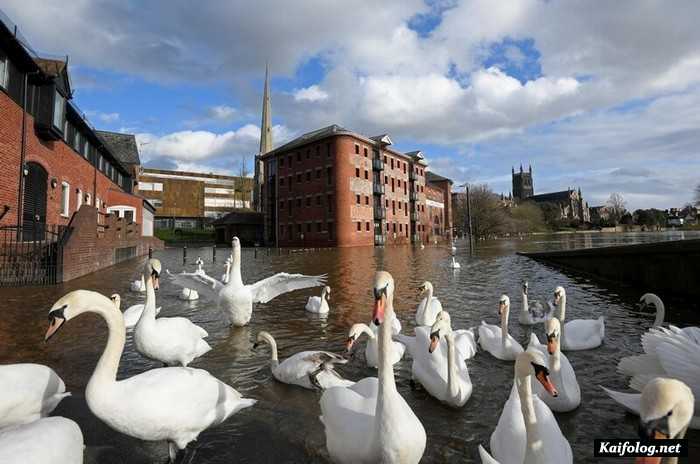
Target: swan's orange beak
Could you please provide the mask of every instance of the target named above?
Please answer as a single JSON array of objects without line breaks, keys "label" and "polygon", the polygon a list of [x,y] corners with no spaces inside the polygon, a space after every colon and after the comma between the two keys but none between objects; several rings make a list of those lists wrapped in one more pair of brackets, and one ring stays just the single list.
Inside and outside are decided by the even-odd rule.
[{"label": "swan's orange beak", "polygon": [[549,337],[548,336],[547,346],[547,350],[550,355],[552,355],[556,352],[557,346],[557,341],[554,339],[549,339]]},{"label": "swan's orange beak", "polygon": [[433,353],[433,351],[437,348],[439,341],[439,332],[435,332],[430,335],[429,353]]},{"label": "swan's orange beak", "polygon": [[49,326],[45,335],[45,341],[47,341],[58,331],[65,321],[65,317],[63,313],[65,306],[55,310],[50,311],[49,316]]},{"label": "swan's orange beak", "polygon": [[346,351],[349,352],[350,352],[353,346],[355,339],[354,337],[348,337],[348,339],[346,341]]},{"label": "swan's orange beak", "polygon": [[383,293],[379,298],[375,300],[373,312],[373,316],[372,318],[375,324],[375,325],[379,326],[384,320],[384,316],[386,301],[386,297]]},{"label": "swan's orange beak", "polygon": [[505,303],[501,302],[499,302],[499,313],[498,311],[499,317],[502,317],[505,309]]},{"label": "swan's orange beak", "polygon": [[537,380],[542,384],[546,391],[554,397],[558,397],[558,393],[554,385],[551,381],[548,375],[543,372],[538,372],[536,375]]}]

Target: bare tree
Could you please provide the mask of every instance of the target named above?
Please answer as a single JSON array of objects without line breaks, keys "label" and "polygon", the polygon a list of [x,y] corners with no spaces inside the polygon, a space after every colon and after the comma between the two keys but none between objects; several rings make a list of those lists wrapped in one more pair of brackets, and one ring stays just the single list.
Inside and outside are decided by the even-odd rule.
[{"label": "bare tree", "polygon": [[610,219],[615,223],[619,222],[622,217],[626,212],[626,203],[623,197],[620,193],[612,192],[607,202],[607,206],[610,212]]},{"label": "bare tree", "polygon": [[700,207],[700,184],[696,187],[695,194],[695,205],[699,207]]},{"label": "bare tree", "polygon": [[[500,202],[498,195],[491,191],[487,185],[470,185],[472,228],[473,235],[477,237],[485,237],[491,235],[504,233],[508,225],[508,219],[503,207]],[[463,224],[466,217],[466,199],[461,197],[453,204],[455,224]]]},{"label": "bare tree", "polygon": [[248,177],[250,173],[248,170],[247,165],[247,161],[246,157],[242,157],[240,161],[239,170],[239,176],[242,177]]}]

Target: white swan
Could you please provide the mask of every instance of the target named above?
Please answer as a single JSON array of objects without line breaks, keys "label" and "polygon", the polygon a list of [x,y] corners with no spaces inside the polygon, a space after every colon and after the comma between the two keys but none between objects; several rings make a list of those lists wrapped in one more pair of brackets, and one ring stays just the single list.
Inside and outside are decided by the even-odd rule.
[{"label": "white swan", "polygon": [[[461,407],[467,402],[472,393],[472,385],[465,361],[457,358],[455,344],[455,335],[452,330],[450,317],[447,312],[442,311],[431,328],[430,341],[428,349],[430,359],[429,364],[430,370],[422,369],[418,371],[421,376],[417,379],[430,394],[439,400],[453,407]],[[446,352],[440,345],[441,336],[445,339],[447,347]]]},{"label": "white swan", "polygon": [[342,378],[334,369],[334,364],[343,364],[349,362],[342,357],[326,351],[305,351],[294,354],[280,363],[278,359],[277,344],[273,337],[267,331],[260,331],[257,336],[253,349],[263,342],[269,344],[271,351],[271,370],[274,377],[281,382],[309,389],[324,389],[339,386],[344,387],[350,386],[355,383]]},{"label": "white swan", "polygon": [[[124,309],[123,315],[126,329],[131,329],[136,326],[143,312],[145,304],[137,304],[131,306],[125,310]],[[114,294],[109,297],[114,303],[118,310],[120,309],[121,299],[119,294]],[[163,307],[157,307],[155,312],[157,316]]]},{"label": "white swan", "polygon": [[532,393],[532,376],[552,395],[557,395],[556,387],[549,378],[543,355],[536,350],[519,353],[515,363],[515,381],[509,397],[505,404],[497,425],[491,436],[490,445],[492,455],[496,462],[503,464],[534,464],[545,463],[568,464],[573,462],[572,451],[569,443],[562,433],[554,416],[548,406]]},{"label": "white swan", "polygon": [[[379,356],[378,337],[379,327],[372,322],[368,325],[363,323],[357,323],[352,326],[349,331],[346,343],[346,351],[350,353],[354,344],[363,333],[369,337],[365,349],[365,360],[368,367],[377,368],[379,364]],[[403,343],[392,340],[389,350],[388,361],[392,365],[400,361],[405,353],[406,347]],[[401,332],[401,324],[395,316],[392,322],[392,333],[394,337]]]},{"label": "white swan", "polygon": [[[406,346],[406,351],[412,356],[414,364],[427,356],[425,348],[430,342],[431,326],[419,326],[414,328],[414,336],[409,336],[396,332],[393,339],[402,343]],[[477,345],[473,327],[470,329],[464,329],[452,330],[455,337],[455,346],[457,355],[457,359],[467,360],[473,358],[477,352]],[[441,339],[440,342],[442,352],[447,352],[446,340]]]},{"label": "white swan", "polygon": [[554,302],[559,311],[558,318],[562,324],[561,337],[561,349],[565,351],[585,350],[595,348],[602,344],[605,336],[605,323],[603,315],[596,319],[578,319],[566,322],[565,323],[566,300],[566,293],[563,287],[559,286],[555,288],[554,298]]},{"label": "white swan", "polygon": [[321,419],[325,428],[326,445],[331,459],[338,463],[393,463],[410,464],[419,462],[425,450],[426,438],[425,429],[410,407],[396,389],[393,367],[388,361],[390,350],[392,327],[385,322],[394,317],[393,301],[394,293],[394,280],[388,272],[377,272],[374,284],[374,303],[373,320],[379,327],[379,361],[378,378],[366,378],[347,388],[338,387],[327,389],[323,394],[320,401],[322,414]]},{"label": "white swan", "polygon": [[63,380],[58,376],[54,370],[44,365],[28,363],[0,365],[0,413],[0,429],[11,426],[28,423],[49,415],[62,399],[71,395],[66,390]]},{"label": "white swan", "polygon": [[320,296],[310,296],[305,307],[306,311],[319,314],[327,314],[329,311],[329,307],[327,299],[330,298],[331,288],[328,286],[324,286]]},{"label": "white swan", "polygon": [[122,315],[109,299],[98,293],[85,290],[76,290],[59,299],[52,307],[49,313],[49,326],[44,339],[49,340],[64,323],[83,313],[92,312],[101,316],[106,322],[109,332],[107,343],[85,390],[85,396],[89,409],[99,418],[115,430],[136,438],[149,441],[169,441],[171,462],[175,459],[176,449],[183,449],[205,429],[222,422],[238,411],[255,404],[255,400],[243,398],[236,390],[201,369],[178,367],[156,368],[117,382],[116,376],[126,337]]},{"label": "white swan", "polygon": [[145,281],[142,275],[141,278],[134,281],[130,283],[130,291],[142,293],[146,291]]},{"label": "white swan", "polygon": [[560,351],[560,343],[561,329],[558,319],[553,318],[545,322],[546,345],[542,345],[535,334],[531,333],[531,340],[527,350],[537,349],[547,358],[551,379],[557,387],[558,396],[554,397],[544,390],[539,384],[535,384],[536,393],[554,412],[568,412],[574,410],[580,405],[581,397],[580,388],[574,371],[567,357]]},{"label": "white swan", "polygon": [[453,269],[460,269],[461,267],[460,263],[456,261],[455,255],[451,257],[451,263],[450,261],[449,267]]},{"label": "white swan", "polygon": [[[669,328],[657,327],[651,329],[642,335],[642,346],[644,350],[644,354],[622,358],[618,364],[618,372],[631,377],[629,384],[630,388],[639,392],[653,379],[659,377],[675,378],[684,382],[690,387],[696,398],[700,398],[700,331],[699,327],[688,327],[681,329],[671,325]],[[641,397],[640,393],[627,393],[615,391],[602,387],[610,397],[632,413],[639,415],[641,404]],[[700,413],[691,419],[690,427],[694,429],[700,429]],[[700,411],[700,402],[695,407],[696,411]]]},{"label": "white swan", "polygon": [[142,315],[135,328],[134,335],[134,340],[137,351],[148,358],[160,361],[170,366],[178,364],[185,367],[194,359],[210,351],[212,347],[203,339],[209,335],[205,330],[183,317],[171,317],[155,318],[155,288],[158,288],[158,283],[161,267],[160,261],[156,259],[151,259],[147,262],[146,269],[147,274],[146,283],[147,287],[145,307]]},{"label": "white swan", "polygon": [[[189,301],[199,300],[199,295],[197,291],[192,289],[186,288],[182,288],[181,292],[178,297],[180,300]],[[194,263],[198,266],[194,273],[201,275],[206,275],[205,270],[204,272],[203,266],[204,262],[199,255]]]},{"label": "white swan", "polygon": [[420,249],[422,250],[425,249],[425,246],[422,242],[420,245]]},{"label": "white swan", "polygon": [[244,285],[241,276],[241,259],[240,240],[235,236],[232,241],[232,265],[230,273],[230,281],[225,284],[209,276],[190,273],[169,274],[176,285],[196,289],[199,294],[215,300],[229,323],[235,326],[245,326],[251,319],[253,303],[265,303],[282,294],[295,290],[323,285],[325,281],[325,275],[319,276],[309,276],[298,274],[279,273],[250,285]]},{"label": "white swan", "polygon": [[510,305],[510,301],[508,295],[502,295],[499,301],[499,307],[500,327],[492,324],[488,324],[483,321],[479,327],[479,344],[481,348],[490,353],[495,357],[502,360],[511,361],[516,359],[517,355],[523,351],[522,347],[508,332],[508,324]]},{"label": "white swan", "polygon": [[231,265],[231,258],[229,257],[228,256],[225,262],[225,270],[223,275],[222,273],[221,281],[224,285],[225,284],[229,282]]},{"label": "white swan", "polygon": [[456,254],[457,250],[456,244],[453,242],[452,241],[451,248],[451,254],[454,255]]},{"label": "white swan", "polygon": [[420,302],[417,308],[415,318],[416,324],[419,326],[432,326],[435,321],[436,316],[442,311],[442,305],[439,299],[433,296],[433,287],[430,281],[425,281],[419,288],[420,294],[425,296]]},{"label": "white swan", "polygon": [[524,281],[522,289],[522,309],[519,316],[519,322],[523,325],[534,325],[545,321],[553,317],[553,307],[548,307],[547,311],[539,301],[534,301],[530,304],[528,300],[528,294],[529,286],[527,281]]},{"label": "white swan", "polygon": [[77,424],[73,421],[63,417],[47,417],[30,423],[0,429],[0,462],[4,464],[83,464],[84,442],[82,432]]},{"label": "white swan", "polygon": [[[696,399],[690,388],[682,382],[674,379],[656,378],[649,382],[645,387],[641,395],[641,405],[639,430],[641,438],[647,440],[684,439],[690,421],[693,416]],[[642,459],[638,458],[637,463],[661,462],[661,458],[650,458]],[[678,457],[668,458],[667,463],[674,464],[678,463]]]}]

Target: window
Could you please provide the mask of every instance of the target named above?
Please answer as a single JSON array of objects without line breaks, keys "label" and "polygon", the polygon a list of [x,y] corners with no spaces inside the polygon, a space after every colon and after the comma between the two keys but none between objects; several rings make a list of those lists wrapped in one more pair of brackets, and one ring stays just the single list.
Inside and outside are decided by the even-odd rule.
[{"label": "window", "polygon": [[302,181],[302,177],[301,173],[297,173],[296,177],[296,181],[297,183],[301,183]]},{"label": "window", "polygon": [[283,237],[284,235],[285,227],[282,223],[280,226],[280,236]]},{"label": "window", "polygon": [[284,177],[281,177],[280,180],[280,186],[284,186],[285,184],[285,182]]},{"label": "window", "polygon": [[99,197],[96,197],[95,204],[96,209],[99,211],[101,205],[101,201]]},{"label": "window", "polygon": [[284,159],[282,156],[279,161],[279,165],[280,167],[284,167]]},{"label": "window", "polygon": [[402,202],[399,202],[398,205],[400,211],[402,208]]},{"label": "window", "polygon": [[306,180],[307,182],[311,181],[311,173],[312,172],[308,171],[306,173]]},{"label": "window", "polygon": [[327,200],[328,212],[332,212],[333,210],[333,195],[327,195]]},{"label": "window", "polygon": [[317,230],[315,230],[319,233],[323,232],[322,231],[322,223],[318,222],[317,224],[316,222]]},{"label": "window", "polygon": [[403,224],[400,223],[399,226],[399,232],[403,232]]},{"label": "window", "polygon": [[302,153],[298,152],[296,154],[296,161],[300,162],[301,160],[301,154]]},{"label": "window", "polygon": [[387,156],[384,156],[383,159],[384,164],[387,164]]},{"label": "window", "polygon": [[387,221],[386,226],[387,233],[390,229],[390,225]]},{"label": "window", "polygon": [[76,193],[76,211],[79,210],[83,202],[83,194],[81,190],[77,188]]},{"label": "window", "polygon": [[297,198],[296,201],[296,206],[300,208],[302,206],[301,199],[302,198]]},{"label": "window", "polygon": [[9,73],[8,68],[8,60],[6,55],[0,50],[0,87],[7,89],[8,85],[8,77]]},{"label": "window", "polygon": [[393,227],[393,233],[396,233],[396,223],[393,223],[392,229]]},{"label": "window", "polygon": [[316,197],[316,204],[317,206],[321,206],[321,197],[322,196],[318,195]]},{"label": "window", "polygon": [[356,204],[360,204],[361,203],[360,196],[361,195],[356,195]]},{"label": "window", "polygon": [[357,144],[354,145],[355,153],[355,154],[359,154],[359,145]]},{"label": "window", "polygon": [[331,156],[331,145],[329,142],[327,145],[326,143],[327,157],[330,158]]},{"label": "window", "polygon": [[327,167],[326,170],[327,180],[327,184],[330,185],[332,184],[332,167]]},{"label": "window", "polygon": [[403,166],[403,173],[405,174],[407,170],[407,165],[404,161]]},{"label": "window", "polygon": [[155,199],[145,198],[155,207],[162,207],[162,203],[163,204],[161,199]]},{"label": "window", "polygon": [[321,169],[317,169],[316,172],[316,179],[320,179],[321,177],[321,173],[322,173]]},{"label": "window", "polygon": [[357,231],[361,231],[361,222],[357,222],[356,225],[357,223]]},{"label": "window", "polygon": [[368,172],[366,169],[364,172],[364,177],[367,181],[368,179]]},{"label": "window", "polygon": [[328,238],[329,240],[333,240],[334,239],[333,234],[333,224],[332,222],[328,222],[327,225],[328,234]]},{"label": "window", "polygon": [[312,226],[311,223],[307,223],[307,227],[306,229],[307,233],[310,233],[311,231]]},{"label": "window", "polygon": [[356,168],[355,171],[355,177],[359,178],[360,176],[360,172],[359,168]]},{"label": "window", "polygon": [[388,177],[386,176],[384,176],[384,180],[385,182],[383,183],[388,184]]},{"label": "window", "polygon": [[231,198],[209,197],[204,197],[204,207],[229,207],[231,208],[236,207],[235,199]]},{"label": "window", "polygon": [[369,196],[365,196],[365,205],[369,205]]},{"label": "window", "polygon": [[392,200],[392,214],[395,215],[396,213],[396,204],[395,200]]},{"label": "window", "polygon": [[316,146],[315,150],[316,156],[316,157],[320,157],[320,146]]},{"label": "window", "polygon": [[370,229],[370,223],[368,222],[366,222],[366,231],[369,231]]},{"label": "window", "polygon": [[390,163],[391,167],[391,169],[394,169],[394,159],[392,158]]},{"label": "window", "polygon": [[[146,191],[163,191],[163,183],[145,182],[139,182],[138,185],[139,190]],[[233,193],[233,190],[225,189],[205,188],[205,193]],[[111,169],[111,165],[107,166]]]},{"label": "window", "polygon": [[88,141],[86,140],[82,148],[82,154],[85,159],[88,159],[88,157],[90,149],[90,145]]},{"label": "window", "polygon": [[289,156],[288,161],[288,165],[290,169],[292,167],[292,163],[293,159],[292,156]]},{"label": "window", "polygon": [[306,207],[311,206],[311,197],[306,197]]},{"label": "window", "polygon": [[395,192],[395,180],[393,177],[391,180],[391,188],[392,192]]},{"label": "window", "polygon": [[65,99],[56,89],[54,100],[53,118],[52,123],[55,128],[59,129],[64,128],[65,114]]},{"label": "window", "polygon": [[65,217],[69,216],[69,207],[70,187],[67,182],[62,182],[61,189],[61,215]]},{"label": "window", "polygon": [[79,153],[82,151],[80,149],[82,140],[81,133],[76,131],[74,140],[73,141],[73,149]]},{"label": "window", "polygon": [[288,183],[290,192],[292,190],[293,178],[294,177],[290,175],[289,178]]},{"label": "window", "polygon": [[363,148],[364,152],[364,156],[367,157],[368,157],[368,149],[365,147]]},{"label": "window", "polygon": [[91,201],[91,194],[87,192],[85,200],[85,204],[89,206],[92,204]]}]

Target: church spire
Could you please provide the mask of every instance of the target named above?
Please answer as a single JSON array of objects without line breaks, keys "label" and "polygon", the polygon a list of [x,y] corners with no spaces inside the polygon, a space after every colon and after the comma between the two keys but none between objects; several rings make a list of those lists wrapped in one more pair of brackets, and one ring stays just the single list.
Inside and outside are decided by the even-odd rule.
[{"label": "church spire", "polygon": [[261,132],[259,154],[264,154],[272,150],[272,136],[271,113],[270,95],[269,86],[269,73],[268,64],[266,63],[265,79],[264,88],[262,113]]}]

